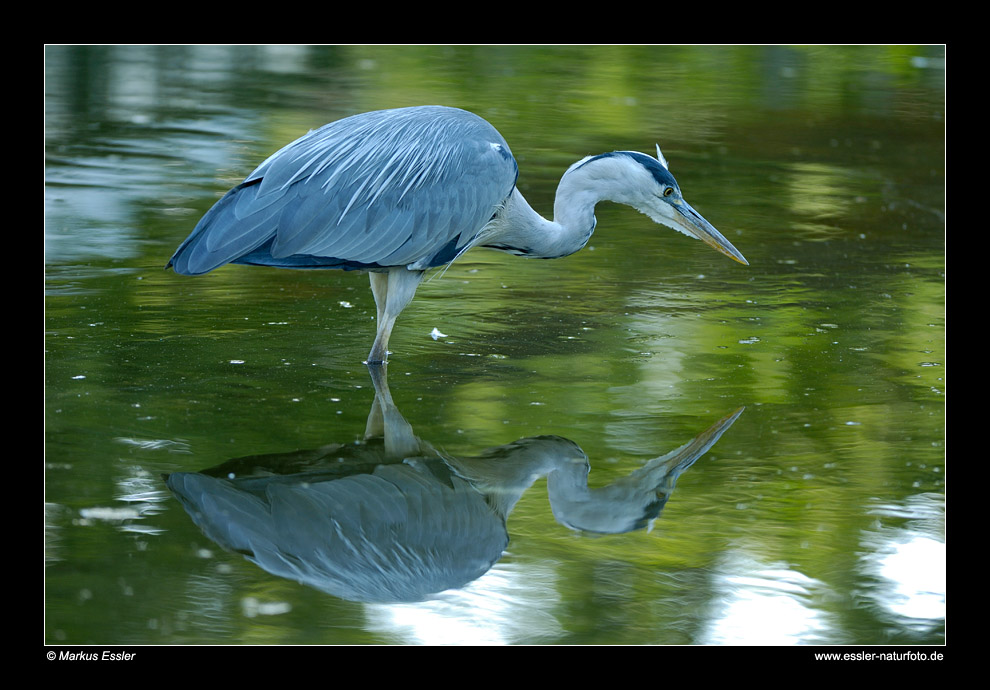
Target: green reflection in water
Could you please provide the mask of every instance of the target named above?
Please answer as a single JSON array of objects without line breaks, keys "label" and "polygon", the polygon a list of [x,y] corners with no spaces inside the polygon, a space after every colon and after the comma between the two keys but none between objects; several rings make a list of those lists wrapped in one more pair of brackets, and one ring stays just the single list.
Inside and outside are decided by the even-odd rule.
[{"label": "green reflection in water", "polygon": [[[943,642],[942,619],[904,616],[908,582],[889,575],[899,556],[945,542],[941,520],[944,467],[944,78],[941,49],[925,47],[347,47],[311,48],[51,47],[47,54],[46,341],[46,490],[47,512],[46,640],[73,643],[360,643],[446,641],[459,629],[467,639],[512,643]],[[417,103],[444,103],[476,110],[500,128],[521,164],[520,187],[535,208],[549,214],[556,181],[569,164],[588,153],[662,145],[687,199],[748,257],[745,268],[622,207],[602,204],[590,247],[559,262],[534,262],[475,252],[423,287],[395,330],[390,378],[396,403],[418,434],[455,456],[538,434],[559,434],[579,443],[592,461],[591,483],[602,487],[742,404],[748,410],[729,435],[687,474],[652,531],[596,539],[571,533],[552,520],[542,483],[523,495],[509,519],[510,550],[479,588],[448,604],[381,610],[339,600],[270,576],[210,543],[166,495],[157,475],[256,453],[280,452],[361,438],[371,398],[367,371],[360,365],[373,333],[373,305],[365,277],[229,267],[193,281],[160,270],[173,249],[212,202],[267,155],[311,127],[354,112]],[[776,611],[776,631],[742,623],[749,605]]]}]

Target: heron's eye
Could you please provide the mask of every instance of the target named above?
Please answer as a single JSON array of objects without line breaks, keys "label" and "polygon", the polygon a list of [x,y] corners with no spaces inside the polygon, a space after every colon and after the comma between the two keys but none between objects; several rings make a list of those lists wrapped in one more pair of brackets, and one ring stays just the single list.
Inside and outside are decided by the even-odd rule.
[{"label": "heron's eye", "polygon": [[668,187],[664,189],[663,194],[664,197],[668,197],[672,195],[673,193],[673,189],[672,187]]}]

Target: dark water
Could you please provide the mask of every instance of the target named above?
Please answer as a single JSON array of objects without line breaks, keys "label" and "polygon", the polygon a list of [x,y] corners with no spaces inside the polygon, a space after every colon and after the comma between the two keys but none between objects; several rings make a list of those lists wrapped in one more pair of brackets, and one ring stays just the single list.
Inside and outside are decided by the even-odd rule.
[{"label": "dark water", "polygon": [[[944,51],[938,47],[50,47],[46,53],[46,642],[62,644],[527,644],[939,644],[944,642],[945,582]],[[476,250],[422,286],[395,329],[387,380],[375,382],[363,362],[374,334],[374,304],[364,275],[227,267],[194,279],[161,268],[212,202],[272,152],[315,126],[356,112],[421,103],[451,104],[481,113],[503,132],[521,166],[519,186],[536,209],[550,215],[556,181],[569,164],[588,154],[661,145],[687,199],[747,256],[745,267],[624,207],[602,203],[590,247],[566,259],[542,263]]]}]

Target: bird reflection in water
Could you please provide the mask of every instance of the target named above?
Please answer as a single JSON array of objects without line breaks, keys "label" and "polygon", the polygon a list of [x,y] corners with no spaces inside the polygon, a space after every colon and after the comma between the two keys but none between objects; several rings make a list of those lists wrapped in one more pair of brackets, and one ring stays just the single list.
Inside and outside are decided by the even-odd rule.
[{"label": "bird reflection in water", "polygon": [[240,553],[270,573],[295,580],[350,601],[383,603],[414,602],[450,589],[463,587],[485,574],[500,559],[510,540],[505,521],[522,494],[540,477],[546,476],[551,509],[556,520],[571,529],[596,533],[621,533],[649,527],[668,501],[679,475],[701,457],[737,419],[744,408],[736,410],[684,445],[652,461],[608,486],[592,489],[586,484],[591,465],[585,453],[572,441],[556,436],[529,437],[465,458],[450,457],[416,436],[391,399],[384,367],[369,367],[376,393],[362,443],[329,444],[318,449],[239,458],[201,472],[178,472],[165,476],[167,485],[205,535],[226,549]]}]

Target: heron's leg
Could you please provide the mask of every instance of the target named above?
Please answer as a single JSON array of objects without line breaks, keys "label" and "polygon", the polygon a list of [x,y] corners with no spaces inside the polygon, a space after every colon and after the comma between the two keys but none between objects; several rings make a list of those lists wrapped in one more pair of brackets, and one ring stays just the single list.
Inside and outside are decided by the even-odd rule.
[{"label": "heron's leg", "polygon": [[381,364],[387,361],[389,337],[397,317],[412,299],[423,276],[423,271],[413,271],[401,267],[392,269],[386,274],[371,273],[372,288],[378,309],[377,335],[367,362],[369,364]]},{"label": "heron's leg", "polygon": [[382,321],[387,296],[388,286],[388,273],[370,272],[369,274],[371,286],[377,309],[377,323]]}]

